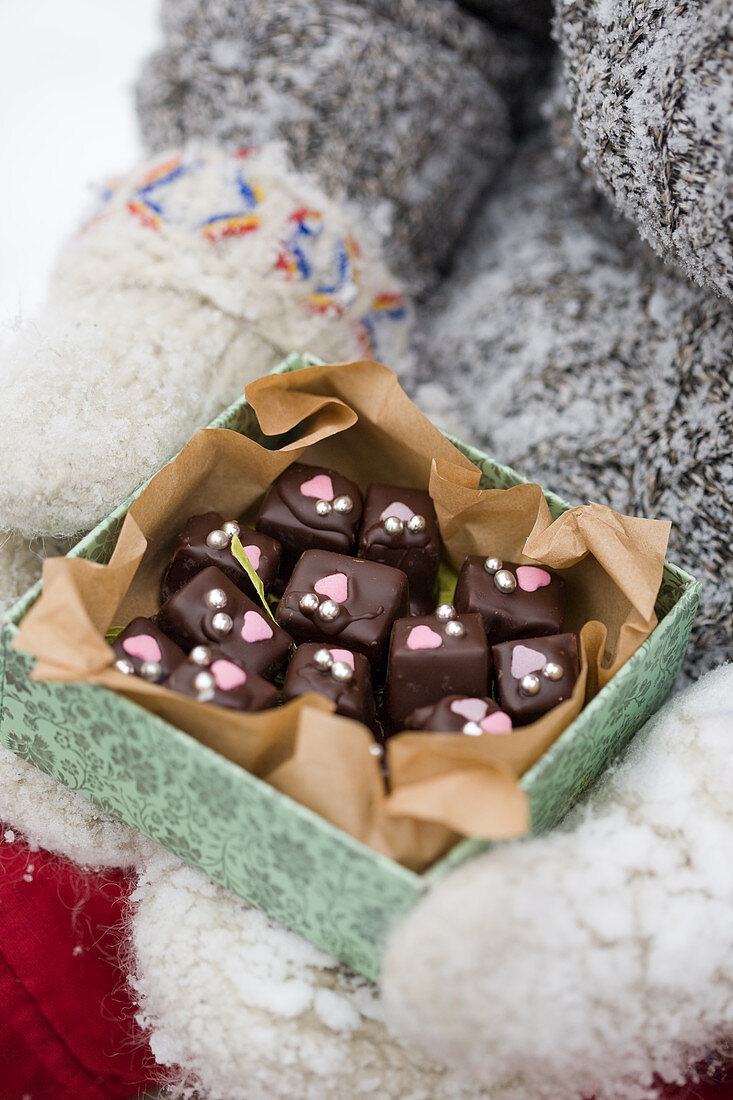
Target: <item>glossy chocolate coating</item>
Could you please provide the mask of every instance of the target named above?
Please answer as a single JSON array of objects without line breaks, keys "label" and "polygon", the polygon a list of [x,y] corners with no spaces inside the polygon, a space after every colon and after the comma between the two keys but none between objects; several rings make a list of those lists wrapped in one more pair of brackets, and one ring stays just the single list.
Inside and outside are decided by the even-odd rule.
[{"label": "glossy chocolate coating", "polygon": [[[229,540],[223,547],[209,546],[206,539],[212,532],[222,530],[225,521],[221,514],[212,511],[189,519],[179,536],[175,551],[161,582],[161,601],[164,602],[201,570],[210,566],[216,566],[239,588],[251,598],[256,599],[256,592],[245,570],[232,554]],[[280,545],[275,539],[242,526],[239,537],[246,552],[250,546],[255,548],[250,556],[254,568],[261,580],[266,591],[271,591],[278,573],[280,562]]]},{"label": "glossy chocolate coating", "polygon": [[[498,695],[501,706],[512,718],[514,725],[524,725],[533,721],[570,696],[579,674],[579,662],[576,635],[569,633],[515,640],[496,645],[492,649]],[[521,689],[523,675],[534,675],[539,682],[539,689],[535,695],[524,694]],[[548,679],[542,670],[548,661],[561,666],[562,675],[558,680]]]},{"label": "glossy chocolate coating", "polygon": [[[501,735],[511,731],[511,719],[494,701],[487,697],[466,696],[459,694],[452,694],[445,697],[435,704],[417,708],[405,719],[405,729],[435,732],[452,732],[478,736],[483,732]],[[502,716],[490,720],[493,715]],[[479,726],[481,722],[485,723],[484,727]]]},{"label": "glossy chocolate coating", "polygon": [[[467,557],[461,570],[455,591],[454,604],[459,612],[480,612],[490,646],[516,638],[535,637],[557,633],[561,628],[565,605],[565,583],[562,577],[542,568],[543,573],[550,576],[550,583],[533,591],[522,590],[521,583],[525,583],[521,571],[513,592],[503,592],[497,587],[494,576],[484,568],[486,557],[475,555]],[[503,562],[502,568],[509,571],[517,580],[517,570],[526,568],[510,562]]]},{"label": "glossy chocolate coating", "polygon": [[[174,671],[163,686],[203,702],[241,711],[258,711],[276,706],[278,702],[278,692],[274,685],[251,670],[246,669],[239,663],[233,662],[217,647],[202,647],[208,651],[206,659],[195,661],[186,658]],[[201,672],[209,674],[215,682],[209,687],[196,683]]]},{"label": "glossy chocolate coating", "polygon": [[[386,697],[392,732],[404,729],[407,717],[417,708],[436,703],[445,696],[454,694],[484,696],[488,690],[490,659],[486,638],[479,614],[463,614],[448,621],[440,620],[436,615],[400,619],[394,624],[391,640],[386,692]],[[463,634],[459,638],[451,633],[450,622],[463,624]]]},{"label": "glossy chocolate coating", "polygon": [[[154,675],[146,675],[142,677],[150,682],[162,683],[185,658],[185,652],[173,641],[149,618],[137,617],[131,621],[117,637],[112,644],[118,662],[118,671],[124,671],[141,677],[141,668],[146,661],[152,660],[159,665],[160,671]],[[132,672],[127,668],[119,666],[132,666]],[[141,639],[137,643],[133,639]]]},{"label": "glossy chocolate coating", "polygon": [[[374,724],[375,707],[369,662],[362,654],[345,650],[335,646],[324,646],[318,643],[306,643],[297,648],[289,664],[283,687],[283,700],[288,701],[309,692],[314,692],[325,696],[336,703],[336,713],[360,721],[371,728]],[[332,668],[320,668],[313,658],[325,648],[329,651],[334,662],[351,666],[353,661],[352,678],[348,683],[336,678],[332,673]]]},{"label": "glossy chocolate coating", "polygon": [[[362,513],[362,496],[356,484],[336,472],[326,468],[294,463],[280,475],[268,491],[255,522],[256,529],[279,541],[282,547],[281,577],[286,581],[301,554],[310,549],[322,549],[350,555],[355,549],[356,532]],[[343,496],[350,496],[353,506],[349,512],[340,512],[333,508],[325,515],[320,515],[316,507],[320,499],[332,502]],[[330,480],[332,493],[327,491],[324,497],[301,492],[303,485],[315,489],[322,479]]]},{"label": "glossy chocolate coating", "polygon": [[[277,610],[277,621],[290,633],[297,643],[312,641],[331,643],[364,654],[370,662],[374,673],[378,673],[386,662],[390,632],[394,620],[408,612],[408,580],[401,571],[388,566],[321,550],[309,550],[299,559]],[[317,610],[309,611],[301,609],[300,601],[303,596],[316,592],[316,585],[333,591],[334,578],[345,588],[345,598],[336,600],[340,610],[334,621],[324,621]],[[320,603],[329,599],[328,592],[315,593]]]},{"label": "glossy chocolate coating", "polygon": [[[435,608],[440,557],[440,533],[433,503],[427,491],[401,488],[382,484],[371,484],[366,496],[359,540],[359,557],[401,569],[408,577],[411,614],[428,614]],[[425,524],[421,531],[412,531],[408,524],[410,514],[424,517]],[[400,529],[390,532],[383,521],[389,516],[395,516],[402,521]]]},{"label": "glossy chocolate coating", "polygon": [[[275,676],[285,664],[292,642],[291,638],[266,615],[265,611],[246,596],[217,568],[209,567],[198,573],[163,605],[156,617],[161,629],[177,642],[188,652],[195,646],[212,644],[218,647],[225,657],[267,678]],[[206,601],[206,593],[216,589],[223,590],[226,603],[222,606],[210,607]],[[232,620],[232,628],[225,632],[217,628],[214,623],[215,615],[227,614]]]}]

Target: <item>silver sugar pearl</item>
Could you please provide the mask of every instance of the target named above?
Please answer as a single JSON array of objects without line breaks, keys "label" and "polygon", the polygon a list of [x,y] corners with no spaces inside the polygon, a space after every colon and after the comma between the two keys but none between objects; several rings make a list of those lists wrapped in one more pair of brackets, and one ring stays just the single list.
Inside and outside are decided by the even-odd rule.
[{"label": "silver sugar pearl", "polygon": [[353,509],[353,502],[351,497],[347,495],[343,495],[336,498],[333,502],[333,510],[338,513],[343,514],[349,514]]},{"label": "silver sugar pearl", "polygon": [[213,529],[208,535],[206,539],[207,546],[212,549],[222,549],[228,546],[229,542],[229,537],[225,531],[221,529]]},{"label": "silver sugar pearl", "polygon": [[559,664],[549,660],[544,666],[542,670],[542,676],[551,681],[559,681],[564,676],[564,668]]},{"label": "silver sugar pearl", "polygon": [[333,659],[330,651],[326,648],[321,648],[314,653],[313,661],[317,668],[322,671],[328,671],[331,667],[333,663]]},{"label": "silver sugar pearl", "polygon": [[319,596],[314,592],[308,592],[301,596],[299,600],[299,609],[305,613],[312,613],[316,612],[319,606]]},{"label": "silver sugar pearl", "polygon": [[409,531],[416,534],[424,531],[426,527],[426,519],[422,515],[414,514],[409,520],[407,524]]},{"label": "silver sugar pearl", "polygon": [[125,658],[121,658],[115,662],[115,668],[120,672],[126,675],[133,675],[135,670],[132,662]]},{"label": "silver sugar pearl", "polygon": [[330,514],[332,510],[332,505],[330,501],[324,500],[318,500],[315,506],[316,513],[320,516],[326,516]]},{"label": "silver sugar pearl", "polygon": [[196,674],[193,684],[196,691],[200,693],[206,693],[213,692],[215,685],[215,681],[214,677],[210,672],[202,670]]},{"label": "silver sugar pearl", "polygon": [[487,557],[484,561],[484,568],[486,572],[493,575],[499,572],[503,567],[503,561],[497,557]]},{"label": "silver sugar pearl", "polygon": [[483,731],[480,725],[474,721],[468,721],[462,728],[462,733],[472,736],[478,736],[482,735]]},{"label": "silver sugar pearl", "polygon": [[198,645],[193,648],[189,655],[189,660],[196,664],[204,666],[209,664],[211,659],[211,654],[209,648],[203,645]]},{"label": "silver sugar pearl", "polygon": [[239,535],[240,531],[240,527],[238,521],[230,520],[223,524],[223,528],[222,529],[229,539]]},{"label": "silver sugar pearl", "polygon": [[446,622],[455,618],[456,614],[454,606],[448,602],[437,606],[435,613],[437,619],[442,622]]},{"label": "silver sugar pearl", "polygon": [[162,665],[156,661],[144,661],[140,667],[140,676],[148,682],[154,682],[160,679],[162,675]]},{"label": "silver sugar pearl", "polygon": [[516,579],[514,575],[511,571],[501,568],[494,574],[494,581],[495,585],[500,592],[507,594],[512,593],[516,587]]},{"label": "silver sugar pearl", "polygon": [[396,516],[387,516],[383,521],[383,526],[387,534],[394,535],[400,534],[403,532],[404,526],[403,520]]},{"label": "silver sugar pearl", "polygon": [[465,628],[463,624],[456,619],[452,619],[445,624],[445,634],[449,636],[457,638],[462,637],[465,633]]},{"label": "silver sugar pearl", "polygon": [[540,689],[540,680],[538,676],[532,673],[522,677],[519,686],[519,690],[522,695],[529,696],[537,695]]},{"label": "silver sugar pearl", "polygon": [[317,610],[317,614],[319,618],[326,622],[332,622],[337,618],[341,610],[340,605],[333,600],[327,599],[320,603]]},{"label": "silver sugar pearl", "polygon": [[226,634],[230,632],[233,625],[232,619],[226,612],[217,612],[212,619],[212,626],[215,631],[222,634]]},{"label": "silver sugar pearl", "polygon": [[348,663],[344,661],[334,661],[330,669],[332,678],[339,683],[350,683],[354,677],[354,672]]},{"label": "silver sugar pearl", "polygon": [[224,608],[227,603],[227,596],[223,589],[219,588],[213,588],[205,593],[204,600],[207,606],[211,608],[220,609]]},{"label": "silver sugar pearl", "polygon": [[369,746],[369,753],[376,757],[383,757],[383,750],[382,746],[376,743],[374,743]]}]

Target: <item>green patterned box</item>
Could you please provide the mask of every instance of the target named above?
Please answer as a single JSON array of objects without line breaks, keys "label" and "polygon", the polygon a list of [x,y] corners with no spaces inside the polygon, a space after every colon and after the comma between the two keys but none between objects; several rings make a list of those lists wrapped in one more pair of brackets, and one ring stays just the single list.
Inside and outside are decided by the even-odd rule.
[{"label": "green patterned box", "polygon": [[[39,583],[18,602],[3,622],[0,656],[0,740],[8,748],[131,825],[370,978],[377,978],[384,940],[391,923],[452,868],[488,847],[484,842],[466,840],[421,876],[378,854],[156,716],[104,688],[83,684],[30,681],[32,659],[12,649],[17,626],[40,592]],[[698,603],[700,586],[693,578],[668,562],[657,602],[658,625],[649,638],[521,781],[531,803],[533,833],[552,828],[668,695],[677,677]],[[141,488],[74,548],[70,554],[107,563],[130,504]],[[482,487],[507,488],[526,480],[476,449],[452,440],[482,470]],[[258,430],[251,408],[241,398],[210,425],[255,436]],[[290,372],[312,361],[292,354],[277,370]],[[554,518],[570,506],[551,493],[545,493]]]}]

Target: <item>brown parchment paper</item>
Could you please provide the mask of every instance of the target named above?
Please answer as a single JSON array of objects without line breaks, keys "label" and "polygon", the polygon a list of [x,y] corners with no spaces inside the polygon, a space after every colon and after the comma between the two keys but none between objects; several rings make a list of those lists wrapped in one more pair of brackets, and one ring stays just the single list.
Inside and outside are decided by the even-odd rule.
[{"label": "brown parchment paper", "polygon": [[[82,559],[49,559],[44,563],[42,595],[21,624],[15,646],[38,658],[32,677],[92,682],[120,692],[251,771],[366,844],[416,870],[424,869],[464,835],[494,840],[520,835],[529,829],[529,807],[518,781],[655,626],[654,605],[662,574],[669,523],[624,517],[597,503],[570,510],[553,523],[540,486],[529,484],[506,490],[479,490],[480,471],[412,405],[391,371],[376,362],[321,366],[259,379],[245,390],[269,447],[227,430],[199,430],[181,453],[158,474],[130,508],[110,562],[105,566]],[[292,462],[300,459],[338,469],[365,490],[372,480],[429,490],[436,506],[447,559],[457,570],[468,553],[494,554],[509,560],[546,565],[564,575],[568,588],[568,611],[563,628],[580,634],[581,674],[571,697],[539,721],[504,736],[462,737],[401,732],[388,742],[390,792],[386,792],[370,733],[360,724],[333,714],[333,703],[314,694],[266,712],[243,714],[201,703],[115,671],[113,649],[103,640],[106,629],[157,611],[160,580],[180,530],[191,515],[210,510],[252,519],[268,485]]]}]

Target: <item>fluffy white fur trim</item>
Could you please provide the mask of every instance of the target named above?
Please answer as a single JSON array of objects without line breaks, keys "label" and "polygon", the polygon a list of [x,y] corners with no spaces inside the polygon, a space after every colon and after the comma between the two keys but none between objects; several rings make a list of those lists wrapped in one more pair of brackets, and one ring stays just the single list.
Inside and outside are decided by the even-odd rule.
[{"label": "fluffy white fur trim", "polygon": [[431,893],[395,930],[383,967],[383,994],[388,1020],[395,1032],[446,1063],[468,1069],[496,1100],[520,1090],[527,1100],[569,1100],[594,1095],[600,1100],[643,1100],[654,1095],[653,1074],[670,1081],[681,1080],[688,1066],[733,1031],[733,859],[733,665],[725,665],[673,699],[646,727],[621,765],[569,822],[571,830],[501,847],[462,868]]}]

